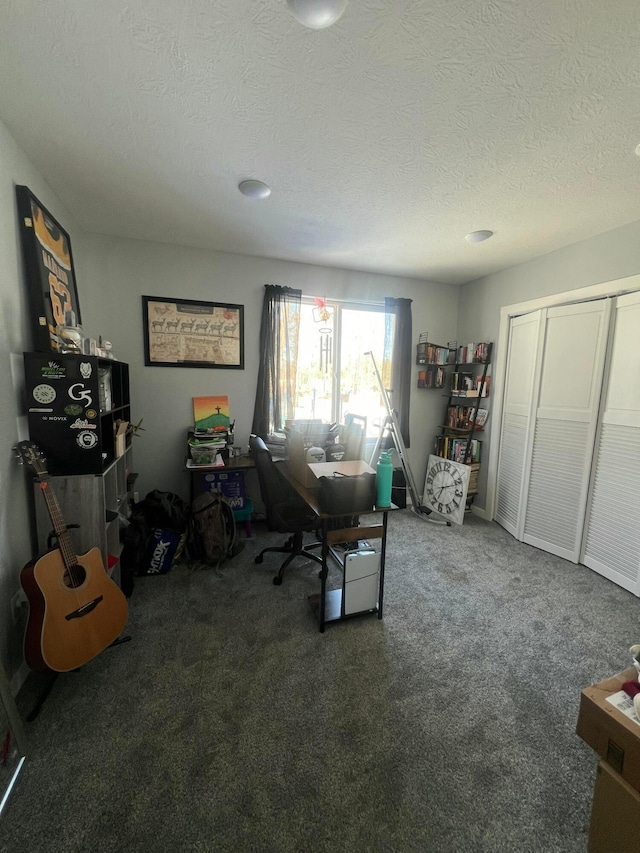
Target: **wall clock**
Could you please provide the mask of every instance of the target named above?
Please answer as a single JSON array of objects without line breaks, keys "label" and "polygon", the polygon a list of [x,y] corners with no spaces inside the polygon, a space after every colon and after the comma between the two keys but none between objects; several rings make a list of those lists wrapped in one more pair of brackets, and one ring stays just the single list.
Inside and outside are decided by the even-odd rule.
[{"label": "wall clock", "polygon": [[429,455],[423,499],[424,506],[442,516],[449,522],[459,524],[463,522],[470,471],[469,467],[434,455]]}]

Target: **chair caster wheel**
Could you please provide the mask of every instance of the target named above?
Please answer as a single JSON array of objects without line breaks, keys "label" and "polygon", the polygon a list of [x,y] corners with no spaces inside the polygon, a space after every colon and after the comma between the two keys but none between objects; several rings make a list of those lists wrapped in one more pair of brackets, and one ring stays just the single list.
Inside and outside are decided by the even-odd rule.
[{"label": "chair caster wheel", "polygon": [[262,563],[264,559],[263,555],[259,555],[255,557],[255,561],[253,561],[257,564],[261,564]]},{"label": "chair caster wheel", "polygon": [[277,586],[281,585],[283,580],[280,576],[275,576],[273,579],[273,584]]}]

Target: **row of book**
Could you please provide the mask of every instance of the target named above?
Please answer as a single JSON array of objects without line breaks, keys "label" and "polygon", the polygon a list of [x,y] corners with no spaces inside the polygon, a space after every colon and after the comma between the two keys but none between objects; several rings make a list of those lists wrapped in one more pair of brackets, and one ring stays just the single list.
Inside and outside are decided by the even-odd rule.
[{"label": "row of book", "polygon": [[432,364],[443,365],[449,363],[450,359],[450,351],[449,347],[435,344],[423,341],[422,336],[417,346],[417,364]]},{"label": "row of book", "polygon": [[491,378],[490,376],[486,376],[483,384],[481,375],[465,372],[454,372],[451,377],[451,395],[465,397],[485,397],[489,395]]},{"label": "row of book", "polygon": [[490,344],[485,342],[473,343],[473,342],[456,347],[455,352],[455,363],[459,364],[466,363],[482,363],[486,362],[488,357]]},{"label": "row of book", "polygon": [[446,417],[446,426],[451,428],[468,430],[475,426],[475,430],[479,430],[483,429],[489,413],[487,409],[479,408],[476,410],[474,406],[457,406],[448,406]]},{"label": "row of book", "polygon": [[422,370],[418,372],[417,388],[444,388],[446,373],[443,367],[435,367],[427,370]]},{"label": "row of book", "polygon": [[[434,451],[436,455],[462,464],[467,463],[479,463],[481,454],[481,441],[473,439],[470,443],[467,438],[456,438],[444,435],[436,438]],[[465,459],[468,443],[470,445],[468,458]]]}]

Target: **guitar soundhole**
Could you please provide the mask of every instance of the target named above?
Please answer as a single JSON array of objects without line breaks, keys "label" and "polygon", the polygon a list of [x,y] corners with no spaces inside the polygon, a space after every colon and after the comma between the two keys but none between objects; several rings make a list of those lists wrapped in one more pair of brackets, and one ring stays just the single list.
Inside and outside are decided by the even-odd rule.
[{"label": "guitar soundhole", "polygon": [[86,572],[84,568],[78,564],[76,565],[70,570],[65,571],[63,578],[64,585],[72,589],[81,586],[85,580],[86,576]]}]

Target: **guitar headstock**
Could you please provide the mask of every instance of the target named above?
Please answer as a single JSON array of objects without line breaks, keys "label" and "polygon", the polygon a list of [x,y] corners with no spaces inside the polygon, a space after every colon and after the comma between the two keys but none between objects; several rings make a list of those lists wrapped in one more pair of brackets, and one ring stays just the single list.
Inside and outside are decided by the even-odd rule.
[{"label": "guitar headstock", "polygon": [[39,479],[43,479],[48,475],[46,459],[40,450],[31,441],[20,441],[16,447],[20,461],[30,467]]}]

